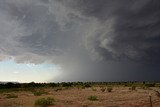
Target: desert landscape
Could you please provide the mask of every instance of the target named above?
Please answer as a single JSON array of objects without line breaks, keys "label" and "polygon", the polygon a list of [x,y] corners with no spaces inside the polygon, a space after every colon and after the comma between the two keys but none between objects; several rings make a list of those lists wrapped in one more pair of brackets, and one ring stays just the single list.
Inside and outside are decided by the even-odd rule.
[{"label": "desert landscape", "polygon": [[0,0],[0,107],[160,107],[160,0]]},{"label": "desert landscape", "polygon": [[[50,87],[42,87],[48,85],[46,84],[40,87],[32,87],[31,85],[27,85],[30,87],[22,88],[15,88],[1,89],[0,92],[0,107],[152,107],[159,107],[160,103],[160,94],[157,92],[160,92],[160,88],[155,86],[153,87],[147,87],[147,85],[140,86],[142,84],[137,85],[137,86],[133,84],[130,86],[118,85],[112,84],[114,85],[95,84],[89,85],[91,84],[74,85],[70,83],[57,84],[60,86],[51,85],[55,87],[48,86]],[[150,101],[150,97],[148,96],[151,96],[151,103]],[[32,84],[32,85],[37,83],[29,83]]]}]

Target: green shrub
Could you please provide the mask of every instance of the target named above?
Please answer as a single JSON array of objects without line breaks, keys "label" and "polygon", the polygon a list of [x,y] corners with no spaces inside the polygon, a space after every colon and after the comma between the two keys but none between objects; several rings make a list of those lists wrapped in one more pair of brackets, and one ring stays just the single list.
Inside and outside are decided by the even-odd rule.
[{"label": "green shrub", "polygon": [[101,91],[104,92],[105,92],[106,88],[105,87],[101,87]]},{"label": "green shrub", "polygon": [[111,87],[107,87],[107,91],[110,92],[114,89]]},{"label": "green shrub", "polygon": [[18,95],[12,94],[6,94],[6,98],[18,98]]},{"label": "green shrub", "polygon": [[97,99],[98,101],[97,96],[90,96],[89,95],[88,100],[93,101],[97,101]]},{"label": "green shrub", "polygon": [[35,102],[35,106],[46,107],[54,104],[54,100],[55,102],[54,98],[47,97],[49,98],[41,98],[36,100]]}]

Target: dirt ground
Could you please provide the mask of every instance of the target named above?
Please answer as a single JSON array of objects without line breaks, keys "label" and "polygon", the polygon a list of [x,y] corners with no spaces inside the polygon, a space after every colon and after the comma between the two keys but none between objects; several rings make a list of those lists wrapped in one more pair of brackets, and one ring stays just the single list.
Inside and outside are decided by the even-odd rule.
[{"label": "dirt ground", "polygon": [[[50,106],[51,107],[150,107],[149,99],[149,95],[151,95],[151,99],[152,101],[153,107],[160,107],[160,97],[156,96],[156,94],[154,90],[156,90],[160,91],[160,89],[158,88],[153,88],[149,90],[145,90],[140,88],[136,88],[136,90],[129,90],[129,87],[113,87],[113,88],[112,92],[106,92],[108,91],[102,92],[100,89],[100,87],[96,87],[97,90],[96,91],[91,88],[80,89],[76,88],[63,89],[58,91],[55,91],[55,89],[45,89],[45,90],[47,93],[40,96],[33,96],[35,95],[31,92],[24,91],[18,92],[11,92],[8,94],[13,94],[11,93],[18,95],[18,98],[6,98],[6,93],[1,93],[0,96],[0,107],[35,107],[35,100],[40,98],[44,98],[51,97],[55,99],[54,105]],[[88,100],[88,97],[92,95],[97,96],[98,100],[96,101],[92,101]]]}]

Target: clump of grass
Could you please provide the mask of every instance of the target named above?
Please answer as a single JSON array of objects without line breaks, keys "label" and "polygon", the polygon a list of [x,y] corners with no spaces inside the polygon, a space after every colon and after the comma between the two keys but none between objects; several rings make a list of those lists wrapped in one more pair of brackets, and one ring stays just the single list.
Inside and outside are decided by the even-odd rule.
[{"label": "clump of grass", "polygon": [[93,87],[92,86],[92,91],[97,91],[97,89]]},{"label": "clump of grass", "polygon": [[104,92],[105,92],[106,88],[105,87],[101,87],[101,91]]},{"label": "clump of grass", "polygon": [[35,106],[45,107],[53,105],[55,101],[54,98],[53,98],[47,97],[49,98],[41,98],[36,100],[35,102]]},{"label": "clump of grass", "polygon": [[107,91],[110,92],[114,89],[111,87],[107,87]]},{"label": "clump of grass", "polygon": [[98,100],[97,96],[90,96],[89,95],[88,100],[93,101],[97,101]]},{"label": "clump of grass", "polygon": [[7,99],[12,98],[18,98],[18,95],[12,94],[6,94],[6,98],[9,98]]}]

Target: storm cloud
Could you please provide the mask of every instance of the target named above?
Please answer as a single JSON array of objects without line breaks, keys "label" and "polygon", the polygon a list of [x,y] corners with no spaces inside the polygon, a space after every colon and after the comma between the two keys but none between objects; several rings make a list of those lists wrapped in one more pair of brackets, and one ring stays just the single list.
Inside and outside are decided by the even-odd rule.
[{"label": "storm cloud", "polygon": [[63,75],[52,80],[61,81],[113,81],[136,80],[159,80],[158,76],[160,68],[159,66],[160,60],[160,8],[160,2],[155,0],[83,0],[0,0],[0,60],[3,60],[7,58],[13,58],[18,63],[30,63],[39,64],[45,62],[54,64],[58,64],[62,67]]}]

